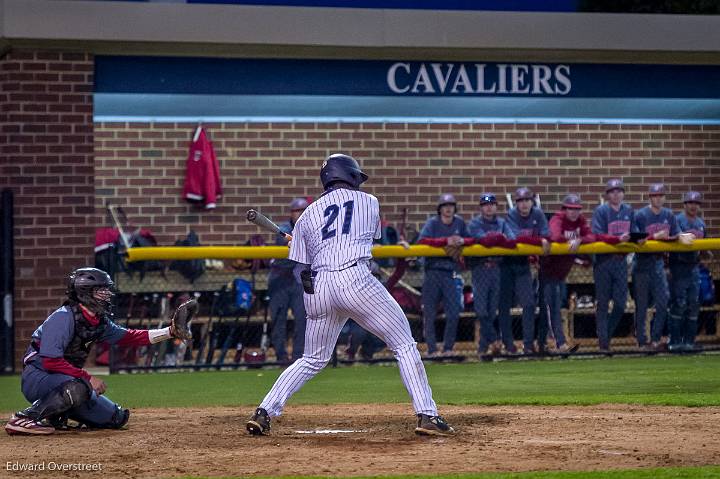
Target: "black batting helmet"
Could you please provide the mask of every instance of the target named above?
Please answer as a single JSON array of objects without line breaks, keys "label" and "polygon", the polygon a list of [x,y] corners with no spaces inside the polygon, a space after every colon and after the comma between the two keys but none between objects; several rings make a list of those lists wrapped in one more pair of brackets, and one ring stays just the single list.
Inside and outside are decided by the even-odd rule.
[{"label": "black batting helmet", "polygon": [[[86,267],[75,270],[70,274],[66,294],[69,299],[82,304],[95,314],[106,314],[110,312],[112,305],[112,299],[114,295],[114,283],[108,273],[99,269],[90,267]],[[102,289],[108,290],[105,294],[95,294]]]},{"label": "black batting helmet", "polygon": [[362,172],[360,166],[356,160],[348,155],[337,153],[329,156],[325,161],[321,169],[320,176],[322,184],[325,189],[329,188],[333,183],[340,182],[346,183],[356,188],[368,179],[368,176]]}]

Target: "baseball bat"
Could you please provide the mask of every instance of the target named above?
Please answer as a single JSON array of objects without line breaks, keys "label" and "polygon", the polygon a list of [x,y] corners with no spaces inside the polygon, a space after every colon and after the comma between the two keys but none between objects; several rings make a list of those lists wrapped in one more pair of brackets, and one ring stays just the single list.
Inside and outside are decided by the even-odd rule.
[{"label": "baseball bat", "polygon": [[269,299],[267,296],[263,298],[264,306],[264,315],[262,333],[260,344],[260,349],[264,354],[267,350],[269,345],[268,330],[268,315],[269,303]]},{"label": "baseball bat", "polygon": [[[399,285],[409,291],[409,292],[418,296],[421,296],[421,292],[408,283],[400,279],[394,282]],[[389,271],[389,269],[380,267],[382,268],[379,268],[382,273],[391,278],[394,274]]]},{"label": "baseball bat", "polygon": [[288,241],[292,240],[292,236],[281,231],[278,226],[263,214],[253,209],[249,209],[247,213],[247,219],[258,226],[271,232],[286,237],[284,238]]},{"label": "baseball bat", "polygon": [[214,291],[210,308],[208,320],[202,329],[201,337],[199,346],[196,358],[196,364],[200,364],[202,361],[202,357],[205,350],[205,346],[210,340],[211,333],[211,329],[213,324],[213,316],[220,293],[218,291]]},{"label": "baseball bat", "polygon": [[108,204],[107,209],[111,215],[112,218],[120,234],[120,237],[126,249],[130,249],[130,245],[122,226],[118,218],[115,206]]},{"label": "baseball bat", "polygon": [[509,209],[514,207],[513,203],[512,196],[510,193],[506,193],[506,197],[508,206],[508,211]]}]

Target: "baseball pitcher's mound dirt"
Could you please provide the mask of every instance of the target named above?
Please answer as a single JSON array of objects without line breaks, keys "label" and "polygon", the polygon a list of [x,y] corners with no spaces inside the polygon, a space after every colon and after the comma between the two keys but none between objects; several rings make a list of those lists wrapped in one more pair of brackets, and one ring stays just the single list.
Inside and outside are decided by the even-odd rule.
[{"label": "baseball pitcher's mound dirt", "polygon": [[[104,478],[136,477],[147,478],[184,476],[309,475],[346,476],[353,475],[453,473],[457,472],[549,470],[589,470],[670,466],[695,466],[720,463],[720,408],[695,408],[606,405],[587,407],[490,407],[464,406],[442,407],[442,413],[459,433],[453,438],[418,437],[413,433],[414,417],[408,405],[342,405],[338,406],[289,406],[283,417],[274,420],[270,437],[250,437],[245,430],[245,423],[253,408],[186,408],[133,410],[128,430],[66,432],[44,437],[0,436],[0,477],[56,477],[57,471],[24,473],[7,470],[7,463],[100,463]],[[91,477],[97,472],[62,472],[62,477]]]}]

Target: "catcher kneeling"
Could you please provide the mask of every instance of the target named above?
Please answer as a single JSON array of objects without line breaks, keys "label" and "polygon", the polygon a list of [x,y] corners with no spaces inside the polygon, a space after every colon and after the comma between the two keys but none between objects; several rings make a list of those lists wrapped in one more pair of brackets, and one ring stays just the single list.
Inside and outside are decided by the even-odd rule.
[{"label": "catcher kneeling", "polygon": [[80,268],[70,274],[66,301],[43,322],[32,335],[31,342],[23,359],[24,366],[21,381],[22,394],[33,404],[27,408],[15,413],[4,428],[8,434],[52,434],[56,428],[66,428],[68,419],[93,428],[119,429],[128,422],[129,412],[103,395],[106,388],[105,383],[82,369],[92,346],[97,341],[104,341],[121,346],[136,346],[153,344],[172,338],[191,339],[188,324],[199,307],[195,300],[187,301],[178,307],[168,328],[145,330],[124,329],[113,322],[111,313],[114,283],[106,272],[93,268]]}]

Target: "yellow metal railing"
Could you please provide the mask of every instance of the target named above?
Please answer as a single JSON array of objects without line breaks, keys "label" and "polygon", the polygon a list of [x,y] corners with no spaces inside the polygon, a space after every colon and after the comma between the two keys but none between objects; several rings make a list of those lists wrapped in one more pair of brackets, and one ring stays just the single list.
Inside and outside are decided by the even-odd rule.
[{"label": "yellow metal railing", "polygon": [[[173,247],[140,247],[128,249],[127,261],[162,260],[220,259],[240,258],[245,259],[279,259],[288,257],[288,248],[283,246],[213,246]],[[676,242],[648,241],[641,246],[634,243],[623,243],[615,245],[599,242],[581,245],[576,254],[634,253],[675,252],[685,252],[707,250],[720,250],[720,239],[698,239],[689,246]],[[372,253],[375,258],[386,258],[432,256],[446,256],[446,252],[441,248],[422,245],[414,245],[407,248],[398,245],[382,246],[374,246]],[[511,249],[498,247],[488,248],[478,245],[465,247],[462,252],[463,256],[509,256],[538,255],[542,254],[542,247],[520,244]],[[566,243],[553,243],[550,254],[557,255],[571,254]]]}]

